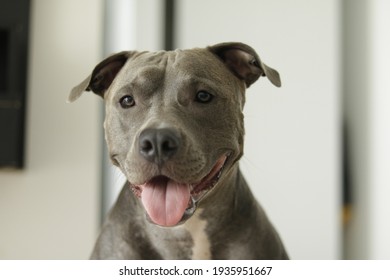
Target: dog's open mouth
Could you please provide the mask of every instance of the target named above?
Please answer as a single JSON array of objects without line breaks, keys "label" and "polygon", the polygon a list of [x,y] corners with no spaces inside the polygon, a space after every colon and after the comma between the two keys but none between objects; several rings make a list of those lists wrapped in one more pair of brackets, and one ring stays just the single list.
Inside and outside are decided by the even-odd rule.
[{"label": "dog's open mouth", "polygon": [[219,158],[211,170],[200,182],[194,184],[188,183],[181,183],[177,182],[172,179],[162,175],[154,177],[141,185],[133,185],[131,186],[134,193],[140,198],[145,209],[151,221],[158,225],[167,227],[177,225],[189,218],[196,209],[197,203],[204,195],[216,185],[220,177],[228,156],[224,155]]}]

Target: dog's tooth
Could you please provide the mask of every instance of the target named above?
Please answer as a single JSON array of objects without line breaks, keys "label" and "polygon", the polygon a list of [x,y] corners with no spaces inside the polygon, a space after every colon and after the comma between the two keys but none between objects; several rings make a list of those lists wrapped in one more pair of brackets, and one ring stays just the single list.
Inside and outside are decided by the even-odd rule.
[{"label": "dog's tooth", "polygon": [[190,205],[185,211],[185,215],[190,216],[194,213],[197,208],[197,202],[193,196],[191,196],[191,199],[189,203]]}]

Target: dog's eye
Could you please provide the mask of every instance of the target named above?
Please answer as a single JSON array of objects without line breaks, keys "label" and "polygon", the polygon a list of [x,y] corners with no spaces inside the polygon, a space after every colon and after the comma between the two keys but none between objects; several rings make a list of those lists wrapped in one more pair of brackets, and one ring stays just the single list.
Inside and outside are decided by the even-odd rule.
[{"label": "dog's eye", "polygon": [[203,90],[198,92],[197,92],[196,96],[195,101],[201,103],[208,103],[212,100],[214,96],[208,92]]},{"label": "dog's eye", "polygon": [[135,105],[135,101],[133,97],[129,95],[125,96],[120,99],[120,103],[121,107],[125,109],[128,108],[129,108]]}]

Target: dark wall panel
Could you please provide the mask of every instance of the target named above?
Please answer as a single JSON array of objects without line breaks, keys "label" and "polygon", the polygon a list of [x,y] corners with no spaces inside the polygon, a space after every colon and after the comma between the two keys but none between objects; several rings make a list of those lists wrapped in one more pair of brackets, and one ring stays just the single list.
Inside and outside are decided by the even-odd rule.
[{"label": "dark wall panel", "polygon": [[24,148],[26,97],[27,63],[30,0],[15,0],[11,1],[5,0],[0,0],[0,167],[8,167],[21,168],[24,164]]}]

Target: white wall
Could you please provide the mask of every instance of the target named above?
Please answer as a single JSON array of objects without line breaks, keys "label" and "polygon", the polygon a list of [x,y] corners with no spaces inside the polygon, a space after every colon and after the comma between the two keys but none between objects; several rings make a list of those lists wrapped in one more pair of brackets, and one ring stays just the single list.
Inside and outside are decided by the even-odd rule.
[{"label": "white wall", "polygon": [[372,198],[370,202],[372,207],[372,236],[370,242],[372,250],[369,256],[372,259],[390,259],[390,205],[388,200],[390,197],[390,100],[390,82],[389,78],[390,72],[390,34],[389,32],[390,20],[389,14],[390,10],[390,2],[385,0],[370,1],[371,6],[370,13],[372,27],[370,39],[372,46],[371,52],[372,60],[370,67],[371,73],[371,100],[370,104],[371,116],[371,126],[370,135],[372,136],[371,143],[369,148],[372,152],[370,160],[371,165],[370,172],[371,177],[370,186],[372,186]]},{"label": "white wall", "polygon": [[200,47],[224,41],[242,41],[255,48],[264,62],[278,70],[282,80],[282,88],[275,88],[266,79],[262,79],[248,90],[245,112],[246,130],[245,154],[241,162],[242,169],[253,191],[266,210],[279,231],[292,259],[336,259],[341,257],[340,239],[341,233],[340,137],[340,40],[339,1],[305,0],[292,1],[276,0],[272,1],[258,0],[213,0],[182,0],[178,2],[178,20],[177,47],[181,48]]},{"label": "white wall", "polygon": [[94,96],[83,96],[77,103],[69,105],[65,102],[70,89],[88,75],[92,68],[101,57],[102,49],[102,12],[103,4],[101,0],[69,0],[65,1],[35,0],[32,4],[29,61],[29,66],[26,155],[26,168],[20,171],[0,170],[0,259],[84,259],[89,257],[97,232],[100,182],[101,136],[101,121],[98,98]]}]

